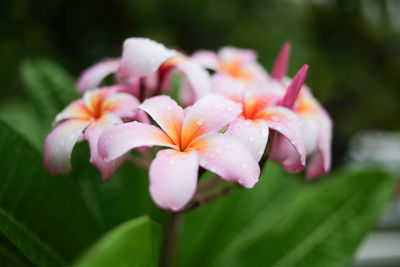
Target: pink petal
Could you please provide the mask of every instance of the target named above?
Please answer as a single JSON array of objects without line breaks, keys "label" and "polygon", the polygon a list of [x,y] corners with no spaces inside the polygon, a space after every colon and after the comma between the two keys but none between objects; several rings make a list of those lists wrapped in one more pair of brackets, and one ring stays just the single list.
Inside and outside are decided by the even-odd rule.
[{"label": "pink petal", "polygon": [[133,96],[127,93],[117,93],[108,97],[107,97],[103,103],[102,108],[103,111],[108,111],[113,113],[119,117],[123,119],[127,119],[132,118],[135,116],[135,112],[140,104],[138,100]]},{"label": "pink petal", "polygon": [[183,123],[182,136],[182,142],[184,148],[193,140],[199,136],[208,133],[215,133],[221,130],[238,117],[238,116],[242,111],[242,105],[229,100],[222,96],[210,94],[199,99],[193,106],[188,107],[185,111],[185,118]]},{"label": "pink petal", "polygon": [[304,168],[305,164],[306,154],[304,142],[301,136],[301,130],[300,121],[294,112],[286,108],[275,106],[266,109],[258,114],[257,118],[265,120],[268,124],[269,128],[276,131],[280,134],[277,138],[272,147],[270,157],[274,160],[282,163],[285,169],[290,172],[299,172]]},{"label": "pink petal", "polygon": [[90,67],[82,73],[78,80],[77,85],[78,91],[82,93],[88,90],[97,88],[101,83],[108,75],[117,71],[119,64],[119,59],[109,59],[100,62]]},{"label": "pink petal", "polygon": [[147,76],[155,72],[164,61],[176,54],[176,52],[172,50],[168,49],[163,45],[152,40],[145,38],[129,38],[124,41],[122,54],[120,66],[118,70],[119,74],[126,78],[135,77],[140,77]]},{"label": "pink petal", "polygon": [[291,109],[294,105],[300,91],[300,90],[304,84],[305,79],[308,71],[308,65],[305,64],[296,74],[288,88],[286,93],[281,102],[282,107],[283,106]]},{"label": "pink petal", "polygon": [[265,149],[268,139],[269,130],[268,129],[268,125],[265,121],[261,120],[255,121],[239,118],[232,122],[229,126],[225,134],[234,137],[244,144],[252,153],[255,160],[258,162],[261,158],[264,153]]},{"label": "pink petal", "polygon": [[122,123],[121,119],[111,113],[105,113],[102,117],[89,125],[85,132],[85,139],[88,141],[90,149],[90,161],[100,172],[102,176],[103,180],[108,180],[114,173],[119,167],[122,163],[125,157],[122,156],[114,160],[108,161],[104,161],[100,156],[98,152],[98,142],[99,138],[103,131],[114,124]]},{"label": "pink petal", "polygon": [[150,125],[134,121],[132,122],[122,124],[114,125],[106,129],[100,136],[98,144],[98,150],[101,157],[106,160],[113,160],[120,157],[132,149],[144,146],[160,146],[175,147],[171,139],[161,130],[157,127]]},{"label": "pink petal", "polygon": [[140,105],[140,108],[150,115],[155,121],[171,138],[176,144],[180,144],[181,140],[181,136],[183,116],[183,109],[173,100],[169,96],[161,95],[163,96],[158,96],[147,99]]},{"label": "pink petal", "polygon": [[46,137],[44,151],[44,164],[45,168],[49,170],[50,173],[55,174],[66,173],[71,170],[71,166],[70,159],[72,150],[74,146],[84,129],[89,124],[89,120],[74,119],[70,119],[61,123]]},{"label": "pink petal", "polygon": [[212,51],[205,50],[201,50],[196,52],[191,56],[192,59],[202,66],[213,70],[217,70],[219,68],[220,62],[217,53],[216,53]]},{"label": "pink petal", "polygon": [[217,73],[211,76],[211,87],[213,92],[227,96],[238,95],[243,95],[246,90],[248,83],[240,79],[236,79],[229,75],[225,73]]},{"label": "pink petal", "polygon": [[312,156],[310,161],[307,167],[307,178],[311,179],[325,174],[329,172],[331,164],[331,150],[332,128],[332,122],[328,114],[322,109],[319,114],[320,118],[318,124],[318,137],[316,153]]},{"label": "pink petal", "polygon": [[175,69],[184,77],[186,81],[187,87],[181,88],[181,90],[190,89],[193,93],[195,97],[189,100],[184,98],[184,104],[189,105],[193,104],[196,100],[204,96],[209,93],[210,93],[211,89],[210,77],[207,71],[191,60],[187,58],[180,61],[175,65]]},{"label": "pink petal", "polygon": [[218,53],[219,57],[222,62],[237,61],[241,63],[242,64],[246,64],[251,63],[257,61],[257,54],[255,51],[248,49],[241,49],[233,47],[225,47],[221,49],[220,49]]},{"label": "pink petal", "polygon": [[61,112],[57,115],[54,121],[54,126],[59,125],[57,124],[63,121],[63,120],[70,119],[86,119],[86,120],[90,119],[92,115],[91,114],[89,110],[87,108],[84,101],[81,99],[79,99],[74,101],[70,104]]},{"label": "pink petal", "polygon": [[272,78],[276,79],[277,80],[282,80],[282,78],[286,75],[287,71],[290,54],[291,47],[290,43],[286,42],[281,49],[274,63],[272,70]]},{"label": "pink petal", "polygon": [[158,151],[155,159],[152,162],[149,170],[150,188],[150,194],[157,205],[165,209],[170,209],[174,211],[179,211],[191,200],[196,190],[199,164],[198,166],[198,156],[195,150],[191,150],[184,152],[169,149]]},{"label": "pink petal", "polygon": [[223,179],[233,182],[237,182],[244,187],[251,189],[258,180],[260,172],[260,169],[252,154],[247,147],[238,140],[233,137],[223,134],[218,133],[216,134],[210,134],[202,136],[195,140],[191,146],[192,148],[196,149],[199,155],[199,162],[202,167],[218,175]]}]

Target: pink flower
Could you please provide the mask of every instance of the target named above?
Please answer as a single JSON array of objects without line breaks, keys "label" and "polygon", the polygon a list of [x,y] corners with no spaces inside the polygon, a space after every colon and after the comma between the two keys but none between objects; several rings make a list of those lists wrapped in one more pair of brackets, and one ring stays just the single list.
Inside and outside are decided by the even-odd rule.
[{"label": "pink flower", "polygon": [[99,153],[106,160],[116,160],[132,149],[144,146],[158,146],[169,147],[169,149],[160,150],[151,164],[149,172],[151,196],[160,207],[177,211],[182,209],[192,198],[196,190],[199,166],[209,170],[226,180],[238,183],[245,187],[250,188],[258,181],[260,170],[250,151],[242,143],[231,137],[220,132],[242,112],[240,105],[221,96],[210,94],[200,99],[193,105],[184,110],[179,106],[169,96],[158,96],[145,100],[140,108],[148,113],[161,128],[137,122],[132,122],[118,125],[108,128],[101,136],[99,140]]},{"label": "pink flower", "polygon": [[[309,179],[323,175],[329,172],[331,163],[332,120],[327,112],[313,96],[310,89],[305,84],[300,87],[288,89],[284,98],[281,102],[282,105],[292,109],[300,119],[301,123],[301,127],[302,137],[305,143],[306,152],[311,158],[307,165],[307,170],[306,174]],[[295,78],[291,83],[290,79],[284,77],[287,69],[290,51],[290,46],[287,42],[281,50],[275,62],[271,77],[276,81],[271,81],[270,85],[278,82],[286,85],[295,82]],[[278,154],[281,149],[289,150],[291,148],[283,141],[279,141],[273,152]],[[297,82],[303,84],[302,80]]]},{"label": "pink flower", "polygon": [[141,114],[135,114],[135,110],[140,104],[136,98],[129,94],[119,92],[114,86],[106,89],[86,91],[82,99],[76,100],[66,107],[62,112],[58,114],[55,120],[55,128],[47,137],[45,141],[44,156],[44,166],[53,174],[68,173],[71,169],[70,159],[72,150],[76,142],[83,138],[88,141],[90,148],[90,162],[98,168],[101,173],[104,180],[108,180],[123,161],[123,156],[116,158],[112,161],[106,162],[100,158],[97,149],[97,142],[99,137],[103,130],[113,124],[122,123],[124,119],[131,119]]},{"label": "pink flower", "polygon": [[156,94],[162,90],[170,90],[171,74],[175,71],[184,77],[183,81],[184,85],[180,92],[181,102],[187,105],[194,104],[195,100],[210,92],[210,85],[209,74],[195,62],[181,53],[167,48],[161,44],[146,38],[129,38],[124,41],[122,54],[121,58],[111,59],[100,62],[96,64],[84,71],[78,80],[77,87],[80,92],[95,88],[100,85],[104,78],[111,74],[115,73],[117,82],[121,86],[120,89],[130,93],[141,99]]},{"label": "pink flower", "polygon": [[246,89],[256,88],[267,81],[268,76],[264,69],[257,61],[257,54],[252,50],[233,48],[235,47],[225,47],[220,49],[218,53],[211,51],[202,50],[195,53],[192,57],[193,59],[203,66],[212,70],[216,71],[211,80],[212,88],[222,90],[229,89],[231,92],[238,93]]},{"label": "pink flower", "polygon": [[[248,147],[252,152],[255,159],[259,161],[263,155],[268,139],[268,131],[260,132],[259,129],[272,129],[276,135],[269,139],[273,142],[272,150],[269,156],[274,160],[282,163],[283,167],[290,172],[300,172],[305,166],[306,153],[303,140],[301,137],[301,122],[294,112],[290,109],[279,104],[285,99],[278,90],[252,90],[237,96],[226,94],[229,98],[234,99],[243,104],[243,110],[240,117],[230,124],[226,134],[231,135],[238,139]],[[302,75],[308,70],[304,67],[296,76],[297,77]],[[294,81],[290,87],[294,88],[302,85],[296,84],[297,78],[292,81]],[[280,142],[285,142],[285,147],[280,147]]]}]

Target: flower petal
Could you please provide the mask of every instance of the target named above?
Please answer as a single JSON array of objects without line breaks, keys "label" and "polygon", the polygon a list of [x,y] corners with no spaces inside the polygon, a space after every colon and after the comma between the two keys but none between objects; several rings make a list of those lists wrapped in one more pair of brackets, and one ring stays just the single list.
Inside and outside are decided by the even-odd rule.
[{"label": "flower petal", "polygon": [[274,63],[272,70],[272,75],[271,73],[272,78],[280,81],[286,74],[288,66],[288,62],[290,57],[290,53],[291,47],[290,43],[286,42],[281,49]]},{"label": "flower petal", "polygon": [[169,58],[175,55],[177,53],[175,51],[168,49],[163,45],[159,43],[149,39],[145,38],[129,38],[124,41],[121,62],[118,70],[119,74],[126,78],[147,76],[155,72],[162,63]]},{"label": "flower petal", "polygon": [[241,49],[233,47],[223,47],[223,48],[219,50],[218,54],[222,62],[226,62],[235,61],[239,62],[242,64],[246,64],[251,63],[257,61],[257,54],[255,51],[248,49]]},{"label": "flower petal", "polygon": [[260,172],[259,166],[248,148],[238,140],[233,137],[223,134],[218,133],[216,134],[210,134],[202,136],[195,140],[191,146],[193,148],[198,152],[200,166],[213,172],[220,176],[221,178],[232,182],[236,182],[247,188],[252,188],[258,180]]},{"label": "flower petal", "polygon": [[112,113],[106,112],[102,117],[89,125],[85,132],[85,139],[88,141],[90,149],[90,161],[100,172],[102,176],[103,180],[108,180],[114,173],[119,167],[122,163],[125,157],[122,156],[114,160],[108,161],[103,160],[100,156],[98,152],[98,142],[99,138],[103,131],[114,124],[122,123],[121,119]]},{"label": "flower petal", "polygon": [[61,123],[46,137],[44,149],[44,164],[45,168],[49,170],[50,173],[55,174],[66,173],[71,170],[70,156],[73,148],[78,139],[85,128],[89,124],[89,120],[74,119],[70,119]]},{"label": "flower petal", "polygon": [[195,150],[191,150],[182,152],[170,149],[158,151],[155,159],[152,162],[149,170],[150,188],[150,193],[153,199],[160,207],[177,211],[181,210],[192,198],[196,190],[199,164],[198,166],[198,156]]},{"label": "flower petal", "polygon": [[113,113],[119,117],[123,119],[126,119],[133,118],[137,109],[140,104],[140,102],[133,96],[127,93],[117,93],[109,97],[103,102],[102,109],[104,111],[108,111]]},{"label": "flower petal", "polygon": [[88,90],[97,88],[101,83],[108,75],[117,71],[119,64],[119,59],[108,59],[95,64],[84,71],[80,76],[78,80],[77,85],[78,91],[82,93]]},{"label": "flower petal", "polygon": [[147,99],[140,105],[140,108],[150,115],[155,121],[171,138],[176,144],[180,144],[181,140],[182,123],[184,115],[183,110],[175,101],[168,96],[162,95],[163,96],[158,96]]},{"label": "flower petal", "polygon": [[265,121],[261,120],[255,121],[239,118],[232,122],[229,126],[225,134],[234,137],[240,141],[253,153],[254,159],[258,162],[261,158],[264,153],[265,149],[268,139],[269,130],[268,129],[268,125]]},{"label": "flower petal", "polygon": [[310,162],[308,163],[307,170],[306,174],[308,179],[311,179],[325,174],[329,172],[331,164],[331,150],[332,128],[332,122],[328,114],[322,109],[319,114],[318,131],[318,137],[316,151],[312,156]]},{"label": "flower petal", "polygon": [[216,53],[213,51],[204,50],[200,50],[196,52],[190,57],[195,61],[199,64],[199,65],[213,70],[217,70],[219,68],[220,62],[217,53]]},{"label": "flower petal", "polygon": [[161,130],[157,127],[150,125],[134,121],[132,122],[122,124],[114,125],[106,129],[100,136],[98,144],[98,150],[101,157],[106,160],[113,160],[118,158],[134,148],[145,146],[153,146],[157,145],[160,146],[175,147],[171,139]]},{"label": "flower petal", "polygon": [[220,131],[236,118],[242,111],[242,105],[229,100],[222,96],[213,94],[210,94],[199,99],[193,106],[188,107],[185,111],[185,118],[183,123],[182,136],[182,143],[184,147],[196,138],[207,133],[215,133]]},{"label": "flower petal", "polygon": [[305,79],[307,75],[308,70],[308,66],[306,63],[296,74],[288,88],[284,97],[282,98],[281,103],[282,106],[286,107],[291,109],[293,107],[298,96],[300,91],[304,84]]},{"label": "flower petal", "polygon": [[269,128],[276,131],[280,134],[275,141],[272,147],[272,150],[270,154],[271,158],[276,161],[281,162],[286,170],[290,172],[299,172],[304,168],[305,164],[306,153],[303,139],[301,137],[301,130],[300,121],[294,112],[286,108],[276,106],[270,107],[257,114],[257,118],[265,120],[268,124]]},{"label": "flower petal", "polygon": [[78,99],[69,104],[63,111],[58,114],[57,115],[54,121],[54,126],[58,125],[61,121],[68,119],[86,119],[86,120],[90,119],[92,115],[91,114],[89,110],[87,108],[84,101],[82,99]]},{"label": "flower petal", "polygon": [[210,93],[211,89],[210,77],[207,71],[194,62],[188,58],[178,61],[174,67],[185,79],[188,86],[181,88],[181,90],[190,89],[194,93],[194,97],[189,102],[186,98],[184,105],[191,105],[198,99],[204,96],[209,93]]}]

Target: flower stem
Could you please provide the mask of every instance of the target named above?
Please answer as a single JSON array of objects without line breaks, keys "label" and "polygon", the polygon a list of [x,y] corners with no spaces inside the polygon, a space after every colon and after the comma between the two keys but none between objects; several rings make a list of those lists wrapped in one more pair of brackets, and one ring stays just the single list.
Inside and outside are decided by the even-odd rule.
[{"label": "flower stem", "polygon": [[160,266],[165,267],[176,266],[178,257],[178,242],[177,238],[179,235],[179,230],[181,222],[182,213],[171,213],[168,220],[166,227],[162,245],[161,252]]}]

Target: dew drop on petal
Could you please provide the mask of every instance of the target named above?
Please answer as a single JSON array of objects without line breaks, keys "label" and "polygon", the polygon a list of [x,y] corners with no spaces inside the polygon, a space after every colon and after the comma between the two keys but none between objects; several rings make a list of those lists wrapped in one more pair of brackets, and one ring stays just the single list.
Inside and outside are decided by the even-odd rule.
[{"label": "dew drop on petal", "polygon": [[261,131],[261,135],[264,137],[268,137],[268,130],[264,129],[262,130]]},{"label": "dew drop on petal", "polygon": [[248,138],[250,142],[253,142],[254,141],[254,137],[250,136]]},{"label": "dew drop on petal", "polygon": [[248,168],[247,167],[247,164],[245,163],[241,163],[241,167],[244,169]]},{"label": "dew drop on petal", "polygon": [[168,105],[166,108],[169,112],[170,111],[172,110],[172,107]]},{"label": "dew drop on petal", "polygon": [[233,148],[232,147],[231,144],[227,144],[226,148],[227,147],[229,149]]},{"label": "dew drop on petal", "polygon": [[204,123],[204,120],[205,119],[201,118],[197,120],[196,123],[196,124],[200,126]]},{"label": "dew drop on petal", "polygon": [[203,158],[203,159],[200,160],[200,165],[205,166],[206,166],[207,162],[207,160]]}]

